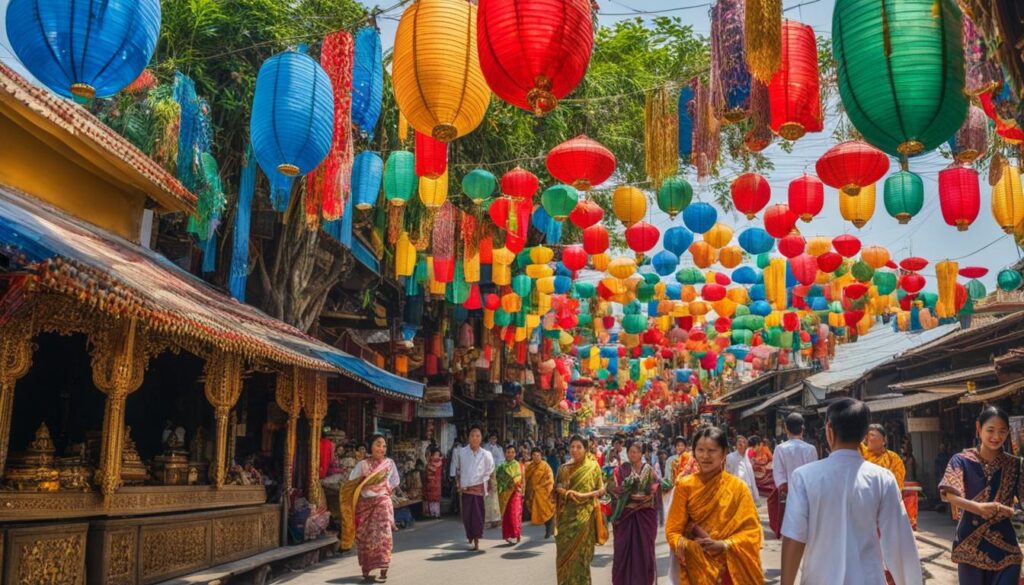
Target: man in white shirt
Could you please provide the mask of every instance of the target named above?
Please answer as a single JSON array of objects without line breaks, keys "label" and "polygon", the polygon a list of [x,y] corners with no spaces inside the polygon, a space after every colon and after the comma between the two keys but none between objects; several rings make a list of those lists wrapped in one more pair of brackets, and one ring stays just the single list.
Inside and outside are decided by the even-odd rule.
[{"label": "man in white shirt", "polygon": [[870,413],[868,405],[850,398],[843,398],[831,404],[827,409],[826,437],[832,451],[827,459],[806,465],[789,475],[788,505],[783,526],[781,585],[794,585],[800,568],[802,585],[859,585],[886,582],[884,568],[888,568],[895,585],[920,585],[923,581],[921,567],[915,540],[894,476],[888,470],[865,461],[859,452],[859,444],[867,430]]},{"label": "man in white shirt", "polygon": [[769,523],[777,538],[781,538],[781,529],[784,519],[789,478],[799,467],[818,460],[817,450],[811,445],[803,441],[804,421],[803,417],[797,413],[790,413],[785,420],[785,424],[788,440],[782,443],[775,448],[772,461],[773,469],[773,477],[776,488],[768,498]]},{"label": "man in white shirt", "polygon": [[756,505],[758,504],[759,495],[754,476],[753,467],[747,455],[747,441],[745,437],[741,435],[737,435],[735,439],[735,450],[727,455],[725,463],[725,468],[728,473],[736,476],[747,484]]},{"label": "man in white shirt", "polygon": [[479,549],[479,539],[483,536],[484,524],[484,498],[488,492],[488,482],[495,470],[494,460],[490,452],[481,446],[482,432],[480,426],[472,425],[469,432],[469,444],[458,451],[456,461],[457,471],[455,475],[457,488],[461,495],[462,517],[467,539],[474,551]]}]

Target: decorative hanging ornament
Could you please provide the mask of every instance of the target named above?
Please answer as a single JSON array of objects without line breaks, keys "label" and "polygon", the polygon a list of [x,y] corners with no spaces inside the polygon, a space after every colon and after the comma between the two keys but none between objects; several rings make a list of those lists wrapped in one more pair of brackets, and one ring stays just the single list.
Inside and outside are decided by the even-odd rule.
[{"label": "decorative hanging ornament", "polygon": [[773,238],[779,239],[785,237],[794,231],[797,217],[786,204],[776,204],[766,209],[763,218],[765,229]]},{"label": "decorative hanging ornament", "polygon": [[716,116],[728,123],[738,122],[746,118],[749,112],[751,85],[751,76],[747,67],[743,33],[744,21],[744,0],[717,0],[711,9],[711,27],[710,44],[712,101]]},{"label": "decorative hanging ornament", "polygon": [[551,149],[546,158],[546,166],[552,177],[564,183],[572,185],[578,189],[585,191],[604,183],[615,172],[616,158],[612,152],[596,141],[584,135],[566,141]]},{"label": "decorative hanging ornament", "polygon": [[862,187],[872,185],[883,177],[889,169],[889,158],[881,151],[864,142],[858,141],[847,141],[832,147],[822,155],[816,163],[817,175],[824,183],[851,196],[858,196]]},{"label": "decorative hanging ornament", "polygon": [[692,186],[681,176],[675,176],[664,180],[657,194],[657,203],[659,208],[673,219],[689,205],[692,200],[693,192]]},{"label": "decorative hanging ornament", "polygon": [[1021,287],[1022,282],[1024,279],[1019,271],[1008,269],[1003,269],[997,276],[997,285],[999,289],[1005,292],[1013,291]]},{"label": "decorative hanging ornament", "polygon": [[982,109],[972,105],[961,127],[949,140],[949,146],[956,161],[965,164],[970,164],[986,153],[988,146],[988,118]]},{"label": "decorative hanging ornament", "polygon": [[383,161],[378,153],[371,151],[364,151],[355,156],[353,165],[351,186],[352,185],[353,204],[356,209],[363,210],[371,209],[376,203],[380,192],[383,172]]},{"label": "decorative hanging ornament", "polygon": [[425,207],[429,209],[435,209],[440,207],[447,201],[449,176],[447,170],[442,174],[434,179],[422,175],[419,179],[418,192],[421,200]]},{"label": "decorative hanging ornament", "polygon": [[908,224],[911,218],[922,210],[924,199],[924,188],[923,181],[920,176],[905,170],[902,170],[889,176],[884,183],[883,200],[887,212],[901,224]]},{"label": "decorative hanging ornament", "polygon": [[646,222],[641,221],[632,225],[625,230],[625,238],[628,246],[639,256],[640,256],[654,248],[657,244],[660,237],[660,232],[656,227]]},{"label": "decorative hanging ornament", "polygon": [[447,157],[448,145],[416,130],[415,135],[415,165],[416,175],[430,179],[436,179],[447,172]]},{"label": "decorative hanging ornament", "polygon": [[761,175],[754,173],[745,173],[738,176],[731,184],[730,189],[734,206],[736,210],[746,215],[747,219],[751,219],[767,205],[771,197],[771,187],[767,180]]},{"label": "decorative hanging ornament", "polygon": [[683,213],[683,219],[685,226],[694,233],[703,234],[710,230],[716,223],[718,214],[716,209],[708,203],[699,201],[692,204],[685,209]]},{"label": "decorative hanging ornament", "polygon": [[660,189],[663,180],[677,173],[679,169],[679,156],[677,136],[678,117],[673,110],[667,86],[662,86],[647,93],[645,98],[644,137],[645,172],[652,181],[655,189]]},{"label": "decorative hanging ornament", "polygon": [[693,151],[694,120],[695,98],[695,92],[693,87],[686,85],[681,89],[678,101],[677,111],[678,123],[678,144],[679,154],[681,158],[685,159],[689,158]]},{"label": "decorative hanging ornament", "polygon": [[862,187],[857,195],[850,195],[844,190],[839,192],[839,204],[841,215],[845,220],[851,222],[855,227],[860,228],[864,226],[872,217],[876,206],[876,191],[874,183]]},{"label": "decorative hanging ornament", "polygon": [[751,73],[754,77],[768,84],[781,65],[782,0],[745,0],[745,16],[744,36],[747,62]]},{"label": "decorative hanging ornament", "polygon": [[939,199],[944,220],[948,225],[956,227],[958,231],[966,231],[970,225],[976,220],[980,210],[980,180],[977,172],[969,167],[957,165],[940,171],[938,179],[939,185]]},{"label": "decorative hanging ornament", "polygon": [[785,140],[797,140],[809,132],[820,132],[823,128],[823,119],[820,95],[817,42],[812,27],[787,19],[782,26],[782,43],[781,66],[772,78],[768,88],[770,103],[770,128]]},{"label": "decorative hanging ornament", "polygon": [[751,79],[750,128],[744,137],[744,145],[747,150],[754,153],[761,152],[772,143],[774,136],[770,128],[770,100],[767,85],[756,79]]},{"label": "decorative hanging ornament", "polygon": [[805,173],[788,183],[788,203],[791,210],[804,222],[809,222],[822,210],[824,203],[824,185],[817,177]]},{"label": "decorative hanging ornament", "polygon": [[480,67],[477,44],[477,6],[464,0],[417,0],[405,10],[398,25],[393,50],[392,80],[396,103],[411,125],[418,131],[446,143],[469,133],[479,125],[488,107],[490,92]]}]

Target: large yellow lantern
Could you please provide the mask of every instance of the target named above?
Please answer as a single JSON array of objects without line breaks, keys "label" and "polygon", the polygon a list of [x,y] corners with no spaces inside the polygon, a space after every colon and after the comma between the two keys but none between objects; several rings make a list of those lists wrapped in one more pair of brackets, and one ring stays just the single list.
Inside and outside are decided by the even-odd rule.
[{"label": "large yellow lantern", "polygon": [[743,251],[739,246],[733,245],[729,245],[722,248],[719,252],[719,262],[724,268],[729,269],[737,267],[743,260]]},{"label": "large yellow lantern", "polygon": [[477,6],[464,0],[417,0],[403,14],[396,33],[393,52],[392,82],[397,105],[408,121],[417,130],[443,142],[449,142],[472,131],[480,124],[487,109],[491,93],[481,71],[477,48]]},{"label": "large yellow lantern", "polygon": [[992,191],[992,213],[999,226],[1008,234],[1013,233],[1015,227],[1024,221],[1024,192],[1022,192],[1021,174],[1018,165],[1004,164],[1002,175]]},{"label": "large yellow lantern", "polygon": [[858,228],[863,227],[871,218],[875,210],[876,202],[876,194],[875,183],[861,188],[858,195],[851,195],[840,189],[839,196],[840,211],[843,218],[851,223]]},{"label": "large yellow lantern", "polygon": [[608,273],[619,279],[626,279],[633,275],[637,269],[636,263],[633,259],[626,257],[619,257],[612,260],[609,264],[607,268]]},{"label": "large yellow lantern", "polygon": [[639,221],[645,217],[647,210],[647,201],[645,196],[642,191],[634,187],[628,186],[620,186],[613,191],[612,203],[613,211],[615,215],[622,223],[628,227]]},{"label": "large yellow lantern", "polygon": [[420,199],[427,208],[434,209],[439,208],[444,204],[447,199],[448,193],[448,170],[434,180],[424,176],[419,177],[419,186],[418,191]]},{"label": "large yellow lantern", "polygon": [[956,281],[958,273],[958,263],[954,261],[943,261],[936,264],[936,270],[938,294],[939,298],[936,304],[936,317],[943,318],[953,317],[956,313]]},{"label": "large yellow lantern", "polygon": [[703,239],[714,248],[721,249],[728,245],[732,238],[733,234],[732,228],[725,224],[718,222],[713,225],[711,229],[704,234]]}]

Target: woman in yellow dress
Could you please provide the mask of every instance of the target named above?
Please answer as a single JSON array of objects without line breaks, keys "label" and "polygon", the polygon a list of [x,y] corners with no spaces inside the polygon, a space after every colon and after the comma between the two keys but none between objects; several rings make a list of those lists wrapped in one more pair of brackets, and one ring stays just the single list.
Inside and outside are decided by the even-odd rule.
[{"label": "woman in yellow dress", "polygon": [[577,434],[570,440],[570,453],[572,461],[560,467],[556,484],[558,532],[556,536],[557,564],[556,569],[558,585],[591,585],[590,565],[594,555],[595,545],[604,543],[607,539],[607,531],[599,501],[605,490],[602,471],[595,457],[588,452],[588,442]]},{"label": "woman in yellow dress", "polygon": [[550,466],[544,459],[540,448],[534,447],[531,453],[531,461],[525,466],[525,490],[526,506],[529,511],[531,525],[545,525],[545,538],[550,538],[553,533],[553,529],[555,510],[553,498],[554,480],[553,472]]},{"label": "woman in yellow dress", "polygon": [[865,460],[880,466],[891,471],[895,477],[899,488],[902,494],[906,472],[905,466],[900,456],[887,448],[887,440],[885,428],[879,424],[870,424],[864,442],[861,446],[861,453]]},{"label": "woman in yellow dress", "polygon": [[678,565],[681,583],[689,585],[760,585],[765,583],[760,557],[763,534],[758,514],[748,488],[744,482],[724,470],[724,463],[730,448],[723,430],[713,427],[705,427],[697,432],[693,440],[694,454],[700,469],[698,473],[683,477],[677,484],[665,526],[666,539]]}]

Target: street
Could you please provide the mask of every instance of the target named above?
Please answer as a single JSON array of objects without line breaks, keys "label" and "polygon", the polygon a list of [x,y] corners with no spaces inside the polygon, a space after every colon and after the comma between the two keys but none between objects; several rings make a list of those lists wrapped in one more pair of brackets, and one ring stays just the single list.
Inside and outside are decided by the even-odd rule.
[{"label": "street", "polygon": [[[474,575],[474,581],[489,585],[514,585],[555,583],[555,546],[553,540],[543,540],[544,527],[525,524],[522,543],[511,547],[500,539],[500,528],[486,531],[478,552],[467,551],[461,523],[455,516],[440,520],[422,521],[395,534],[395,551],[387,582],[396,585],[450,585],[467,582],[467,575]],[[919,530],[916,535],[926,583],[930,585],[951,585],[956,583],[956,569],[949,559],[949,538],[953,525],[948,515],[922,510],[919,520]],[[304,572],[282,575],[273,583],[294,585],[353,584],[363,582],[354,551],[321,563]],[[766,536],[762,556],[767,585],[779,584],[781,541],[767,535],[768,523],[766,510],[763,504],[759,509]],[[610,542],[597,548],[593,563],[593,583],[598,584],[611,584],[612,546]],[[669,551],[660,528],[657,553],[659,561],[659,583],[667,583]]]}]

